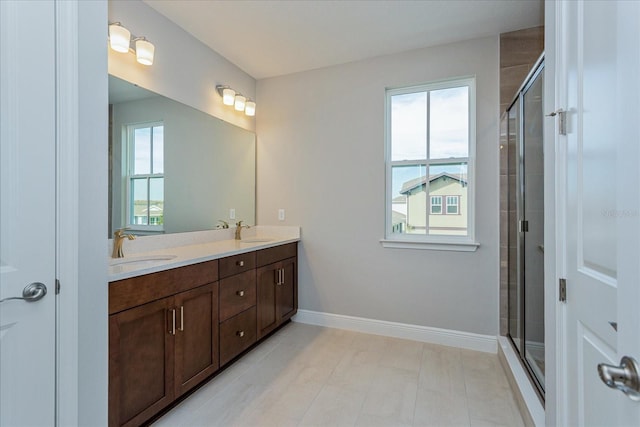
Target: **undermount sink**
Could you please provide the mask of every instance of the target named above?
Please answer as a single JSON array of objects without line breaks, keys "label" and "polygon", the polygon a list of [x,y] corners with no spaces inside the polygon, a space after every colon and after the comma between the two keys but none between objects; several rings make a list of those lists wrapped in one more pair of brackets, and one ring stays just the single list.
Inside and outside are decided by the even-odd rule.
[{"label": "undermount sink", "polygon": [[150,264],[156,263],[162,261],[167,261],[176,258],[176,255],[151,255],[147,256],[141,256],[135,257],[110,259],[109,266],[120,266],[127,265],[127,266],[135,264],[139,265]]},{"label": "undermount sink", "polygon": [[259,243],[270,242],[274,240],[273,238],[268,238],[264,237],[266,238],[249,238],[243,239],[239,242],[244,243]]}]

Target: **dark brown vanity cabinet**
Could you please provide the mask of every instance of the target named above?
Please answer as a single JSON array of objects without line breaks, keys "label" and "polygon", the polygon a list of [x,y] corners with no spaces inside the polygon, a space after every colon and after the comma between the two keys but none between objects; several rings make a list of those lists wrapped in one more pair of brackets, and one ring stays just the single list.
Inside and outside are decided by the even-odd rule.
[{"label": "dark brown vanity cabinet", "polygon": [[219,368],[218,342],[218,304],[217,260],[110,283],[109,356],[109,426],[137,426],[150,418],[182,394],[215,372]]},{"label": "dark brown vanity cabinet", "polygon": [[297,242],[113,282],[109,286],[109,426],[137,426],[146,422],[186,392],[202,382],[291,317],[297,311]]},{"label": "dark brown vanity cabinet", "polygon": [[258,251],[257,288],[257,329],[258,339],[268,334],[282,324],[297,312],[297,243],[290,244]]}]

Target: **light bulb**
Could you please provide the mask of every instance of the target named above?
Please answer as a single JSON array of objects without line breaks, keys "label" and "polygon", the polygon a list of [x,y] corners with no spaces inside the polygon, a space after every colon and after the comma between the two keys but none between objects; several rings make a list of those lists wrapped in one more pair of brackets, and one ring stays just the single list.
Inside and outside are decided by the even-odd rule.
[{"label": "light bulb", "polygon": [[155,47],[152,43],[145,39],[142,38],[135,41],[137,61],[144,65],[153,65]]},{"label": "light bulb", "polygon": [[226,105],[230,105],[228,106],[234,105],[235,100],[235,96],[236,94],[234,90],[230,88],[224,88],[223,91],[223,104]]},{"label": "light bulb", "polygon": [[238,93],[235,97],[235,110],[239,111],[243,111],[245,109],[246,97],[243,96],[239,94]]},{"label": "light bulb", "polygon": [[256,103],[254,101],[250,101],[250,100],[246,102],[245,107],[245,114],[248,116],[255,116]]},{"label": "light bulb", "polygon": [[118,52],[125,53],[129,51],[130,43],[130,31],[125,28],[118,23],[109,25],[109,39],[110,47],[114,50]]}]

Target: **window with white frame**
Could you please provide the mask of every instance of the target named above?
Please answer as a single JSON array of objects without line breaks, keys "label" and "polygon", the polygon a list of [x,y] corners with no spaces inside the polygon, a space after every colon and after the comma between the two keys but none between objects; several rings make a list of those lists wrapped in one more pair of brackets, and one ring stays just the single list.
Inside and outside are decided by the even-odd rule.
[{"label": "window with white frame", "polygon": [[[399,241],[433,243],[472,243],[474,238],[473,195],[473,179],[475,144],[475,82],[472,77],[405,88],[388,89],[386,93],[386,186],[387,190],[386,241]],[[405,204],[391,203],[395,200],[403,200]]]},{"label": "window with white frame", "polygon": [[442,214],[442,196],[431,196],[431,209],[430,213],[433,214]]},{"label": "window with white frame", "polygon": [[153,231],[159,231],[163,230],[164,190],[164,127],[162,122],[156,122],[130,125],[126,128],[128,153],[127,200],[127,225],[132,228]]},{"label": "window with white frame", "polygon": [[451,214],[455,214],[455,215],[459,214],[459,204],[460,196],[446,196],[446,214],[451,215]]}]

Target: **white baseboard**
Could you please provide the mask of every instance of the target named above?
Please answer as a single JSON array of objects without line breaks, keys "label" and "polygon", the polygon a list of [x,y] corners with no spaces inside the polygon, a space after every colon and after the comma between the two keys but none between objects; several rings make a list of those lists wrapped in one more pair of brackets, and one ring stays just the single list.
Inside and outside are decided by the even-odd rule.
[{"label": "white baseboard", "polygon": [[292,320],[296,322],[339,329],[343,329],[372,334],[412,340],[479,351],[491,353],[497,353],[497,340],[495,336],[491,336],[444,329],[408,324],[342,315],[306,310],[299,310]]}]

